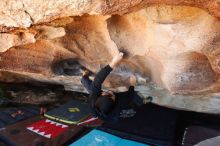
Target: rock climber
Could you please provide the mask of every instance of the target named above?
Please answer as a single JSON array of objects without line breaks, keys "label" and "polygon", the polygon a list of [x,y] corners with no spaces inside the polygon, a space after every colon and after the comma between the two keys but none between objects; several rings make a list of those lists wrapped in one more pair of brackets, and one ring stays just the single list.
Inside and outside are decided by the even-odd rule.
[{"label": "rock climber", "polygon": [[88,99],[90,104],[93,116],[100,118],[102,120],[112,122],[116,122],[121,118],[126,118],[133,117],[136,113],[135,107],[140,107],[143,103],[143,101],[139,95],[134,91],[134,87],[136,84],[136,77],[132,74],[129,79],[130,83],[130,87],[129,87],[128,91],[124,92],[116,93],[112,91],[103,91],[102,88],[102,84],[106,78],[110,73],[118,64],[123,58],[124,53],[120,52],[119,52],[112,60],[109,64],[100,70],[96,75],[93,81],[89,79],[89,71],[87,70],[84,71],[82,77],[81,82],[90,94]]}]

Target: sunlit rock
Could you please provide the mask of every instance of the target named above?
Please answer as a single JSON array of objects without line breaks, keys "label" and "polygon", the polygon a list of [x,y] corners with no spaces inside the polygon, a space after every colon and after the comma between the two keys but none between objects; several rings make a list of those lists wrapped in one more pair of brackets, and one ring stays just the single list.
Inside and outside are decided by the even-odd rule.
[{"label": "sunlit rock", "polygon": [[49,39],[53,39],[65,36],[65,29],[61,27],[57,27],[45,26],[38,26],[34,29],[36,29],[38,33],[35,37],[38,39],[47,39],[45,40]]},{"label": "sunlit rock", "polygon": [[35,43],[36,40],[35,39],[33,34],[31,33],[20,32],[17,34],[1,33],[0,34],[0,44],[1,44],[0,48],[0,52],[4,52],[10,48],[14,46],[17,46],[26,44],[31,43]]},{"label": "sunlit rock", "polygon": [[118,1],[114,0],[110,1],[91,0],[73,1],[34,1],[23,1],[16,4],[14,0],[9,2],[3,1],[0,5],[3,12],[0,16],[0,45],[0,80],[3,82],[37,82],[63,85],[66,90],[85,92],[80,82],[80,76],[82,69],[86,68],[95,74],[104,66],[107,65],[114,55],[120,51],[125,52],[125,57],[119,65],[111,74],[105,82],[105,86],[116,91],[124,91],[129,85],[128,78],[132,73],[138,78],[138,84],[137,89],[142,97],[147,100],[149,95],[153,97],[152,102],[171,107],[202,112],[219,113],[220,92],[220,61],[219,57],[220,51],[220,4],[216,1],[165,1],[158,0],[152,1],[148,0],[144,1],[139,0],[131,1]]}]

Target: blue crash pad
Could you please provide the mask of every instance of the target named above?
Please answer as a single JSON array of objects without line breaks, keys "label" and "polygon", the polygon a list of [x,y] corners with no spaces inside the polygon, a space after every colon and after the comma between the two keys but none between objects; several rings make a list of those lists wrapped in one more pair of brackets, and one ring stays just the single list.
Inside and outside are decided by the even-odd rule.
[{"label": "blue crash pad", "polygon": [[123,139],[114,135],[98,130],[93,130],[75,142],[70,145],[71,146],[149,146],[149,145],[125,139]]}]

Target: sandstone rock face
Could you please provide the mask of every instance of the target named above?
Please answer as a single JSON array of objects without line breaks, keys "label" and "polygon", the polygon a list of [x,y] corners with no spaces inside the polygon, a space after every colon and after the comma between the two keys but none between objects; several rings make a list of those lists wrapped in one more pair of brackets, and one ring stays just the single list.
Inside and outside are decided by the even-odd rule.
[{"label": "sandstone rock face", "polygon": [[193,0],[31,0],[33,1],[25,0],[20,1],[14,0],[2,0],[0,6],[1,14],[0,19],[0,23],[2,26],[13,27],[28,27],[34,24],[44,22],[48,22],[57,18],[69,16],[79,16],[85,14],[100,14],[98,15],[107,14],[111,15],[114,14],[122,14],[136,10],[141,8],[146,7],[157,4],[162,4],[182,6],[193,6],[201,8],[206,10],[214,16],[216,17],[220,17],[220,5],[219,0],[211,0],[213,1],[205,0],[199,0],[201,1]]},{"label": "sandstone rock face", "polygon": [[138,85],[137,89],[143,97],[153,96],[153,102],[166,106],[183,109],[203,112],[216,113],[220,113],[220,107],[218,103],[220,102],[220,84],[219,80],[220,76],[220,18],[220,3],[217,1],[165,1],[152,1],[148,0],[122,1],[101,1],[97,0],[65,1],[66,0],[56,1],[51,0],[45,1],[28,1],[24,0],[16,3],[14,0],[4,1],[0,4],[2,12],[0,16],[0,45],[0,80],[4,82],[30,82],[37,81],[64,85],[67,90],[85,91],[80,82],[80,65],[95,73],[101,68],[108,63],[117,52],[121,51],[125,52],[125,57],[121,63],[111,74],[105,82],[105,87],[112,88],[117,91],[125,90],[125,86],[129,86],[128,79],[131,74],[135,74],[138,79]]},{"label": "sandstone rock face", "polygon": [[18,32],[18,34],[17,34],[1,33],[0,36],[0,44],[1,42],[0,52],[4,52],[10,48],[14,46],[17,46],[30,43],[34,43],[35,41],[34,35],[31,33]]}]

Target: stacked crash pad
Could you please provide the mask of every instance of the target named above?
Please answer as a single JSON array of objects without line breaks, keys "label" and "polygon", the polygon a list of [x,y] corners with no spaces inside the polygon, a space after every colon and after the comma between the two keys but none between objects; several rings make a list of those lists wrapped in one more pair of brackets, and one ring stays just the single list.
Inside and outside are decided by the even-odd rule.
[{"label": "stacked crash pad", "polygon": [[[22,145],[25,141],[26,145],[51,145],[56,146],[61,145],[67,141],[74,138],[84,128],[81,126],[77,126],[77,124],[98,124],[102,123],[90,115],[90,109],[88,104],[82,103],[78,101],[71,101],[58,108],[54,109],[50,111],[45,114],[46,118],[39,117],[35,117],[12,125],[6,126],[0,133],[0,140],[3,139],[9,143],[14,143],[17,145]],[[141,107],[137,112],[134,117],[130,118],[125,118],[121,117],[120,121],[116,123],[106,122],[98,129],[103,131],[120,139],[120,144],[127,145],[133,145],[133,143],[143,145],[149,145],[172,146],[174,139],[174,132],[176,127],[177,113],[176,111],[149,103]],[[99,142],[100,138],[95,137]],[[55,132],[59,130],[59,134]],[[57,125],[58,130],[55,130]],[[48,128],[48,124],[50,125]]]},{"label": "stacked crash pad", "polygon": [[[49,121],[45,121],[48,120],[39,116],[35,117],[7,126],[3,129],[1,129],[0,134],[0,139],[5,145],[10,146],[22,146],[26,145],[29,146],[59,146],[64,144],[68,140],[73,138],[79,134],[83,129],[83,127],[74,125],[68,126],[65,125],[63,128],[63,124],[57,122]],[[43,122],[44,124],[41,123]]]},{"label": "stacked crash pad", "polygon": [[73,100],[69,102],[58,108],[54,109],[50,111],[43,115],[46,117],[53,120],[62,122],[68,124],[76,124],[82,121],[90,115],[90,109],[88,104],[87,103],[83,103],[79,101]]},{"label": "stacked crash pad", "polygon": [[154,104],[149,103],[145,105],[144,105],[139,109],[134,117],[130,118],[120,119],[119,122],[115,123],[104,123],[99,129],[107,132],[127,139],[139,141],[144,142],[151,145],[172,146],[173,146],[175,139],[175,133],[177,117],[178,117],[177,111],[167,108],[159,106]]},{"label": "stacked crash pad", "polygon": [[117,136],[107,133],[103,131],[97,130],[93,130],[75,142],[70,145],[71,146],[90,146],[88,145],[97,146],[148,146],[148,145],[134,141],[129,140],[121,138]]},{"label": "stacked crash pad", "polygon": [[19,122],[5,127],[1,129],[0,134],[0,144],[3,143],[8,146],[21,146],[26,145],[35,146],[58,146],[62,145],[68,141],[75,138],[77,136],[84,130],[84,126],[88,126],[92,127],[103,123],[99,120],[89,115],[90,112],[88,104],[83,103],[78,101],[73,100],[61,106],[46,113],[45,117],[41,116],[37,116],[30,119]]}]

